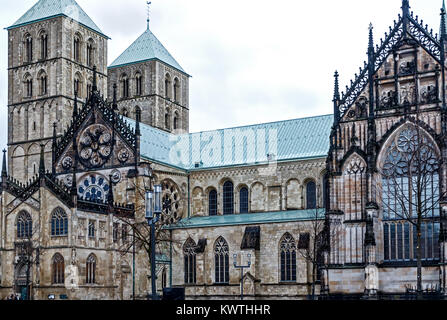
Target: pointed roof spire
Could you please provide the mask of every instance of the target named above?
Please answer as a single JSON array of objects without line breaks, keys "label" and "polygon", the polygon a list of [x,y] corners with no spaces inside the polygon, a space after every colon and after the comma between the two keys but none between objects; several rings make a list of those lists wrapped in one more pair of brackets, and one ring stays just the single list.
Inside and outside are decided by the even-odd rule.
[{"label": "pointed roof spire", "polygon": [[40,162],[39,169],[39,176],[42,177],[45,175],[45,166],[44,151],[45,145],[41,144]]},{"label": "pointed roof spire", "polygon": [[409,16],[410,12],[409,8],[410,10],[409,0],[402,0],[402,6],[403,16],[404,18]]},{"label": "pointed roof spire", "polygon": [[137,136],[141,136],[140,126],[141,112],[138,108],[136,112],[137,113],[136,116],[136,124],[135,135]]},{"label": "pointed roof spire", "polygon": [[113,206],[114,202],[113,188],[114,182],[113,184],[112,174],[110,174],[109,177],[109,182],[110,186],[108,194],[107,199],[109,205]]},{"label": "pointed roof spire", "polygon": [[94,66],[93,67],[93,77],[92,92],[96,92],[97,90],[97,69],[96,65]]},{"label": "pointed roof spire", "polygon": [[370,23],[369,28],[369,35],[368,50],[368,54],[370,53],[374,53],[374,45],[373,32],[373,28],[374,28],[372,23]]},{"label": "pointed roof spire", "polygon": [[447,39],[446,19],[446,13],[445,0],[443,0],[443,4],[441,9],[441,13],[440,34],[440,39],[446,41]]},{"label": "pointed roof spire", "polygon": [[[7,152],[5,148],[3,151],[3,159],[2,168],[2,172],[1,174],[2,178],[7,177],[7,165],[6,154]],[[3,179],[2,180],[3,182]]]},{"label": "pointed roof spire", "polygon": [[334,101],[338,101],[340,99],[339,84],[339,74],[337,70],[336,70],[334,74]]},{"label": "pointed roof spire", "polygon": [[339,75],[338,71],[335,71],[334,76],[334,97],[333,101],[334,105],[334,117],[335,123],[338,123],[340,115],[338,104],[340,99],[339,84]]},{"label": "pointed roof spire", "polygon": [[118,110],[117,99],[117,87],[116,82],[113,86],[113,101],[112,106],[114,111],[117,111]]},{"label": "pointed roof spire", "polygon": [[[76,118],[78,114],[78,93],[76,89],[75,94],[75,98],[73,112],[73,121],[75,120],[75,116]],[[55,123],[54,123],[55,125],[57,124]]]}]

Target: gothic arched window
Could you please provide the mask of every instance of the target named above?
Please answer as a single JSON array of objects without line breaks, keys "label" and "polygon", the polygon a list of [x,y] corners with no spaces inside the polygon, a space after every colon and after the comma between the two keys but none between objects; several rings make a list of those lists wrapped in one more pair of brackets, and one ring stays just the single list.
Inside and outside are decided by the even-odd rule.
[{"label": "gothic arched window", "polygon": [[366,163],[359,155],[353,155],[346,164],[344,172],[344,186],[343,190],[345,201],[345,212],[351,220],[362,220],[363,212],[365,206],[366,190]]},{"label": "gothic arched window", "polygon": [[140,73],[137,73],[136,76],[135,80],[136,82],[136,94],[137,96],[141,96],[142,94],[142,77]]},{"label": "gothic arched window", "polygon": [[86,265],[86,283],[88,284],[92,284],[96,283],[96,270],[97,260],[95,255],[93,254],[92,254],[87,258]]},{"label": "gothic arched window", "polygon": [[440,227],[439,220],[440,183],[439,170],[440,164],[437,150],[431,139],[419,128],[409,124],[399,132],[392,141],[391,145],[386,149],[382,169],[382,194],[384,229],[384,261],[416,261],[418,256],[417,231],[418,212],[421,219],[421,259],[426,260],[439,259],[439,239]]},{"label": "gothic arched window", "polygon": [[177,112],[174,114],[173,125],[173,129],[176,130],[178,129],[178,117],[179,119]]},{"label": "gothic arched window", "polygon": [[166,74],[165,79],[165,97],[168,99],[172,98],[171,97],[171,78],[169,74]]},{"label": "gothic arched window", "polygon": [[28,34],[25,38],[25,44],[26,58],[26,62],[31,63],[33,59],[33,40],[31,36],[29,35]]},{"label": "gothic arched window", "polygon": [[208,197],[209,207],[209,216],[213,216],[217,215],[217,191],[215,190],[211,190],[209,193]]},{"label": "gothic arched window", "polygon": [[170,129],[171,125],[170,127],[171,116],[169,110],[167,110],[165,114],[165,128],[169,130],[170,130]]},{"label": "gothic arched window", "polygon": [[77,36],[75,36],[74,40],[73,57],[76,62],[80,62],[80,50],[81,42],[79,37]]},{"label": "gothic arched window", "polygon": [[291,234],[287,233],[282,237],[280,244],[280,262],[281,282],[292,282],[296,281],[296,243],[294,239]]},{"label": "gothic arched window", "polygon": [[87,49],[86,53],[87,59],[87,64],[90,68],[91,67],[94,65],[94,43],[92,39],[89,39],[88,43],[87,44]]},{"label": "gothic arched window", "polygon": [[17,238],[22,239],[28,239],[32,237],[32,220],[31,216],[28,212],[24,211],[21,211],[18,216],[17,221]]},{"label": "gothic arched window", "polygon": [[47,76],[45,72],[43,70],[40,74],[40,79],[39,77],[40,85],[40,95],[44,95],[47,94]]},{"label": "gothic arched window", "polygon": [[316,183],[313,181],[309,181],[306,185],[306,209],[314,209],[317,207],[316,190]]},{"label": "gothic arched window", "polygon": [[195,284],[196,282],[196,244],[190,237],[185,243],[183,247],[184,257],[184,276],[185,284]]},{"label": "gothic arched window", "polygon": [[32,97],[33,93],[33,80],[30,74],[27,74],[25,77],[24,83],[25,87],[26,97]]},{"label": "gothic arched window", "polygon": [[234,187],[232,182],[231,181],[227,181],[223,186],[223,214],[225,215],[229,215],[234,214]]},{"label": "gothic arched window", "polygon": [[135,108],[135,117],[137,122],[141,122],[141,110],[138,106],[136,107]]},{"label": "gothic arched window", "polygon": [[123,74],[121,78],[122,92],[122,98],[128,98],[129,96],[129,80],[126,74]]},{"label": "gothic arched window", "polygon": [[68,235],[68,219],[67,215],[63,209],[61,208],[56,208],[53,212],[51,222],[51,235],[54,236],[64,236]]},{"label": "gothic arched window", "polygon": [[180,98],[179,100],[180,92],[180,83],[177,77],[176,79],[175,77],[174,82],[174,100],[175,102],[179,102]]},{"label": "gothic arched window", "polygon": [[44,32],[40,35],[40,39],[41,55],[41,59],[43,60],[47,58],[48,54],[48,37],[46,33]]},{"label": "gothic arched window", "polygon": [[229,247],[227,241],[223,237],[219,237],[216,241],[214,246],[215,264],[215,283],[220,284],[225,284],[229,282]]},{"label": "gothic arched window", "polygon": [[241,188],[239,192],[240,208],[240,213],[248,213],[249,211],[249,205],[248,192],[248,188],[244,187],[242,188]]},{"label": "gothic arched window", "polygon": [[65,267],[64,263],[64,259],[61,254],[57,253],[53,256],[52,263],[52,283],[55,284],[64,284],[65,279],[64,277]]}]

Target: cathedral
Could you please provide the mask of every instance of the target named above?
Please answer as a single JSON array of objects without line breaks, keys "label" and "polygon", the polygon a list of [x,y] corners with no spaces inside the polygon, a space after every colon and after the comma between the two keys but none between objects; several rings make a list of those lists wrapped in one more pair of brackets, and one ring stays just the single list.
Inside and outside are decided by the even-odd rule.
[{"label": "cathedral", "polygon": [[[24,299],[117,300],[146,299],[152,292],[151,281],[155,276],[158,295],[166,288],[184,288],[186,299],[239,299],[241,292],[249,299],[304,299],[310,296],[330,297],[345,296],[362,298],[404,294],[415,291],[446,294],[447,202],[447,140],[446,65],[447,33],[445,5],[441,10],[440,34],[434,34],[410,9],[409,0],[402,0],[402,10],[380,43],[375,43],[372,24],[367,41],[367,59],[344,92],[339,91],[338,71],[335,75],[333,114],[196,133],[189,133],[189,75],[150,30],[150,26],[109,66],[107,59],[108,38],[74,0],[40,0],[8,29],[8,148],[3,152],[0,205],[0,300],[14,293]],[[154,276],[144,239],[138,239],[142,225],[146,225],[147,193],[155,186],[162,186],[162,214],[157,226]]]}]

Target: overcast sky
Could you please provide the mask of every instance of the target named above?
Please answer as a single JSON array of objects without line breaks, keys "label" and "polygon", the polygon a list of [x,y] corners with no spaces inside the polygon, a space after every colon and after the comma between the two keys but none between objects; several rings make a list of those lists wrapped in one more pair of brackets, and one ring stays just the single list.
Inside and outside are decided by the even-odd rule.
[{"label": "overcast sky", "polygon": [[[342,90],[367,58],[368,26],[371,21],[374,25],[375,40],[379,41],[401,11],[401,0],[321,0],[317,1],[291,0],[225,0],[152,0],[151,19],[151,29],[188,74],[192,75],[190,82],[190,128],[192,132],[332,113],[333,74],[336,69],[340,72]],[[105,34],[110,36],[108,64],[120,55],[146,28],[146,0],[76,0]],[[7,31],[3,29],[0,33],[0,148],[6,145],[7,129]],[[438,33],[442,0],[410,0],[411,9]],[[0,20],[5,28],[10,26],[38,1],[36,0],[0,0],[1,7]]]}]

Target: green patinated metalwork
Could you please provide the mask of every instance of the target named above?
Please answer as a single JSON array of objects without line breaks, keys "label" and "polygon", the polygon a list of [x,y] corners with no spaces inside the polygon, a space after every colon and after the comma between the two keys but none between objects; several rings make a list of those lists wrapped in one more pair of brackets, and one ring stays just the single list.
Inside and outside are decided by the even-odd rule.
[{"label": "green patinated metalwork", "polygon": [[[323,158],[327,156],[330,146],[330,136],[333,119],[332,114],[314,117],[276,122],[196,133],[175,135],[144,124],[140,124],[141,138],[140,143],[141,157],[154,162],[189,171],[248,165],[256,165],[287,161]],[[132,128],[135,128],[135,121],[125,118]]]},{"label": "green patinated metalwork", "polygon": [[123,52],[108,68],[114,68],[137,63],[154,60],[158,60],[186,74],[183,69],[151,31],[148,28],[144,33]]},{"label": "green patinated metalwork", "polygon": [[175,225],[167,227],[167,229],[184,229],[199,228],[224,226],[247,225],[278,223],[282,223],[315,220],[315,219],[322,220],[325,218],[325,209],[314,210],[316,209],[311,209],[309,210],[298,210],[273,212],[257,213],[213,216],[199,217],[195,217],[181,220]]},{"label": "green patinated metalwork", "polygon": [[40,0],[11,26],[7,28],[7,30],[44,20],[54,18],[60,16],[64,16],[73,19],[89,29],[98,33],[108,38],[99,28],[77,3],[75,0]]}]

